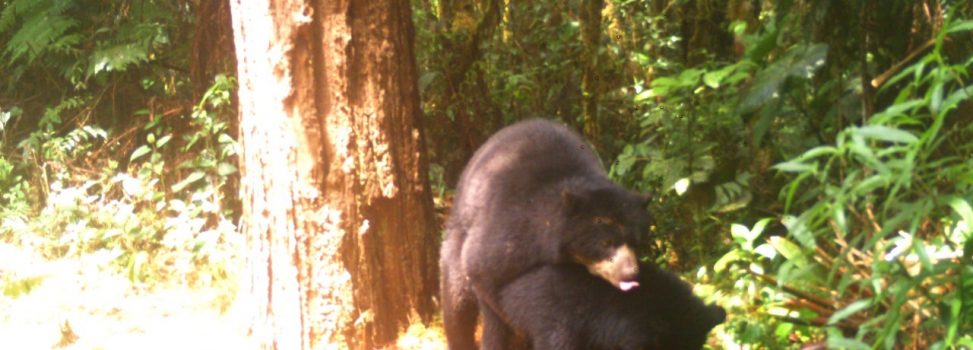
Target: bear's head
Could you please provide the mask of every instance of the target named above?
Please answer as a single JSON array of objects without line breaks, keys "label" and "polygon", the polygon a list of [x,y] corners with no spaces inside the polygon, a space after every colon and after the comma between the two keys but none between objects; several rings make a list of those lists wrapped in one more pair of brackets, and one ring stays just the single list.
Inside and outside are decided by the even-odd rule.
[{"label": "bear's head", "polygon": [[647,231],[648,215],[646,208],[648,200],[647,196],[627,191],[617,186],[590,187],[580,186],[567,188],[562,191],[562,199],[564,220],[560,229],[562,256],[584,265],[594,275],[604,279],[622,291],[629,291],[639,286],[638,279],[639,266],[637,256],[634,250],[640,238]]}]

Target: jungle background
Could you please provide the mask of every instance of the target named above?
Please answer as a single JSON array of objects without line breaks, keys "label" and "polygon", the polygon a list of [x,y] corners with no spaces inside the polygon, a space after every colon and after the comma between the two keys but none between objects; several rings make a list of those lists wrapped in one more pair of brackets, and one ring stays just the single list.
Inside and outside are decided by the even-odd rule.
[{"label": "jungle background", "polygon": [[[730,318],[713,332],[707,346],[714,349],[973,349],[973,81],[973,2],[953,0],[555,0],[413,0],[411,6],[427,175],[439,224],[448,212],[453,187],[468,157],[493,132],[520,119],[539,117],[558,119],[583,133],[597,150],[612,178],[622,185],[652,194],[653,223],[643,255],[694,282],[697,294],[726,308]],[[231,307],[239,290],[245,241],[239,230],[241,211],[235,53],[229,6],[222,1],[130,0],[0,0],[0,328],[0,339],[15,349],[246,348],[246,323]],[[402,327],[399,339],[383,346],[403,348],[442,348],[438,319]]]}]

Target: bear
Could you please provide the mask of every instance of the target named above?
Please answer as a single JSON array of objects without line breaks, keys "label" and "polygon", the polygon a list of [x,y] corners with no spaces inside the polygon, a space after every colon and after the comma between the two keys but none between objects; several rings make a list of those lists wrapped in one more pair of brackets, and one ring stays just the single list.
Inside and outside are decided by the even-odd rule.
[{"label": "bear", "polygon": [[574,264],[544,265],[523,275],[501,289],[498,302],[506,320],[515,333],[527,340],[535,350],[556,349],[701,350],[711,329],[724,321],[726,314],[724,309],[715,305],[706,305],[694,295],[690,286],[675,275],[652,264],[641,263],[639,276],[640,288],[627,293],[621,292],[604,281],[593,277],[581,266]]},{"label": "bear", "polygon": [[449,349],[476,349],[474,335],[478,313],[483,318],[482,349],[508,349],[511,336],[496,302],[500,288],[525,273],[545,264],[577,264],[622,291],[638,288],[638,262],[634,250],[649,221],[648,196],[626,190],[609,180],[599,158],[582,138],[566,126],[548,120],[532,119],[506,127],[489,138],[474,154],[461,175],[456,188],[453,205],[445,225],[446,236],[440,251],[441,293],[444,326]]}]

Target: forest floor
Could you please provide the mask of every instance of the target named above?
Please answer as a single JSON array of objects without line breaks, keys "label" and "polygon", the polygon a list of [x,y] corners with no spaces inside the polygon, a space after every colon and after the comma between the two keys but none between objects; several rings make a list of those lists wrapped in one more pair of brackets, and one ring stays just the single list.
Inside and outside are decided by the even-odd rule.
[{"label": "forest floor", "polygon": [[182,285],[157,285],[146,287],[135,284],[109,267],[110,258],[96,255],[68,259],[46,260],[32,251],[4,243],[0,243],[0,309],[0,337],[4,349],[28,350],[43,349],[255,349],[246,335],[245,317],[235,317],[230,307],[234,298],[235,288],[218,287],[192,288]]},{"label": "forest floor", "polygon": [[[80,350],[179,349],[184,350],[201,349],[258,349],[247,335],[247,319],[233,305],[237,288],[233,281],[218,282],[211,287],[190,287],[180,281],[174,283],[144,285],[136,284],[110,266],[112,257],[97,254],[74,258],[48,260],[28,249],[0,242],[0,348],[15,350],[54,349]],[[445,349],[441,325],[428,327],[415,323],[389,348],[408,350]]]}]

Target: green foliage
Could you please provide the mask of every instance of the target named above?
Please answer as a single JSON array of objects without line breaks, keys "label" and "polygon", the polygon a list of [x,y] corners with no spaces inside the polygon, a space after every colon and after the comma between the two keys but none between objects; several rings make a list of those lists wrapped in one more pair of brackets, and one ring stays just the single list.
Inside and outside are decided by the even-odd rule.
[{"label": "green foliage", "polygon": [[133,281],[185,280],[205,282],[214,277],[225,276],[229,255],[222,249],[239,237],[233,233],[234,201],[227,198],[235,171],[235,144],[228,132],[227,118],[233,115],[230,97],[235,79],[219,76],[197,102],[190,95],[190,58],[196,6],[187,2],[156,0],[109,2],[82,0],[9,0],[0,11],[0,71],[4,77],[0,85],[4,98],[0,100],[0,185],[8,189],[0,198],[0,240],[44,253],[48,258],[105,255]]},{"label": "green foliage", "polygon": [[[793,214],[780,217],[788,235],[763,235],[732,226],[735,248],[717,262],[716,270],[749,283],[769,282],[773,303],[750,302],[746,308],[758,318],[767,304],[782,307],[783,315],[768,314],[792,323],[819,326],[826,332],[829,348],[893,349],[905,344],[920,344],[933,350],[969,346],[973,329],[973,287],[969,256],[973,251],[972,211],[969,204],[973,199],[973,164],[969,163],[971,129],[968,123],[949,121],[963,116],[955,111],[973,99],[973,91],[967,79],[973,66],[973,55],[954,61],[940,51],[946,37],[940,35],[932,51],[891,79],[897,88],[881,92],[894,96],[891,104],[859,126],[851,125],[838,132],[833,145],[820,145],[773,167],[792,179],[779,192],[786,211]],[[947,23],[943,33],[950,33],[969,26],[968,22]]]},{"label": "green foliage", "polygon": [[[714,44],[692,51],[701,29],[668,25],[665,20],[691,12],[674,1],[659,16],[646,1],[614,1],[619,18],[639,20],[636,33],[620,33],[637,43],[627,64],[636,63],[644,74],[634,74],[628,94],[638,122],[638,134],[626,142],[611,167],[611,175],[625,184],[660,195],[651,210],[656,216],[654,248],[662,248],[660,261],[684,270],[712,264],[717,275],[703,284],[733,316],[724,328],[723,347],[795,348],[814,343],[836,348],[959,348],[970,341],[969,280],[967,206],[973,200],[969,116],[971,53],[968,17],[973,13],[968,5],[947,6],[942,26],[911,25],[921,36],[875,30],[859,22],[858,13],[871,13],[868,21],[899,24],[917,5],[894,1],[877,8],[859,0],[836,6],[817,1],[765,1],[759,17],[724,24],[737,45],[735,55],[718,52]],[[929,37],[936,38],[926,46],[911,44]]]},{"label": "green foliage", "polygon": [[[50,258],[105,254],[135,283],[170,279],[202,283],[226,277],[232,253],[228,248],[240,245],[234,224],[228,219],[234,215],[223,196],[224,187],[236,169],[231,163],[236,153],[235,143],[227,133],[227,123],[220,120],[229,113],[231,92],[235,86],[232,78],[219,77],[192,112],[189,132],[183,138],[179,151],[191,154],[175,167],[168,166],[163,151],[171,145],[172,134],[156,120],[145,127],[147,145],[138,148],[128,157],[130,172],[120,168],[117,161],[107,159],[105,167],[95,174],[76,174],[71,161],[103,150],[109,132],[89,124],[61,133],[62,111],[85,105],[88,101],[81,99],[70,99],[46,111],[40,119],[39,128],[19,143],[26,164],[0,157],[0,180],[11,189],[4,194],[0,240],[32,248]],[[46,192],[40,209],[28,198],[33,183]],[[35,169],[41,173],[39,182],[26,181],[23,173]],[[168,188],[167,178],[187,173],[185,178]],[[21,282],[12,281],[4,288],[14,288],[10,293],[30,290],[19,287]],[[21,111],[12,109],[2,114],[5,120]]]},{"label": "green foliage", "polygon": [[[157,54],[171,44],[170,28],[179,24],[179,6],[163,2],[146,0],[132,2],[110,3],[82,0],[12,0],[0,13],[0,39],[6,39],[7,43],[0,56],[0,61],[9,71],[10,80],[4,82],[6,89],[15,89],[22,78],[32,79],[38,76],[56,80],[63,79],[80,87],[86,86],[91,78],[103,79],[108,72],[119,72],[159,58]],[[106,18],[106,14],[114,13],[129,14]]]}]

